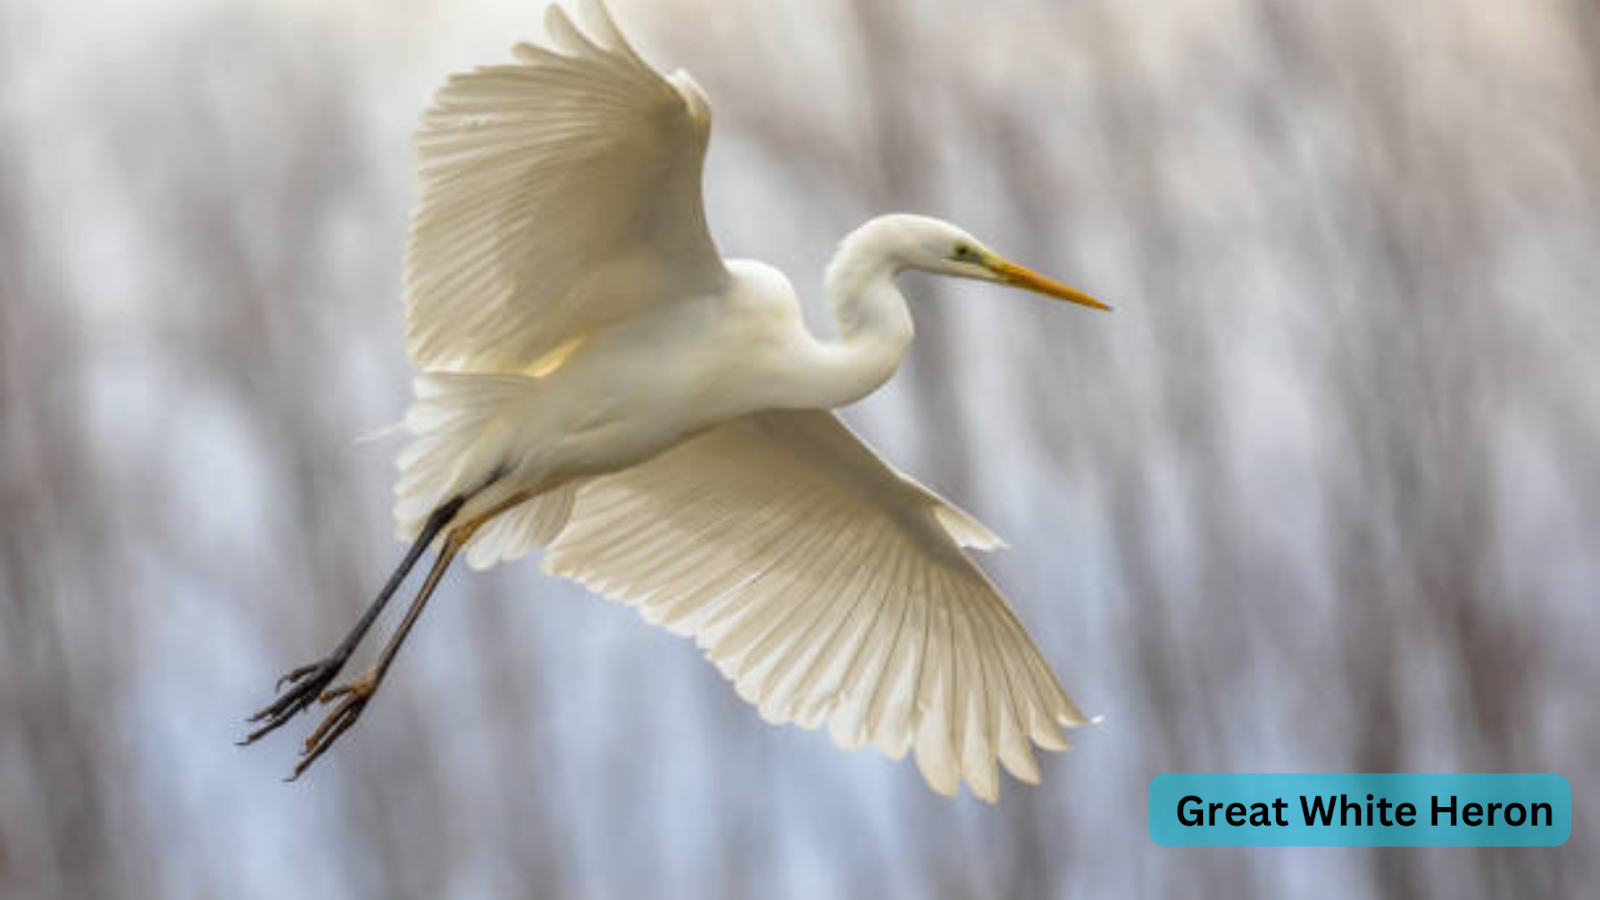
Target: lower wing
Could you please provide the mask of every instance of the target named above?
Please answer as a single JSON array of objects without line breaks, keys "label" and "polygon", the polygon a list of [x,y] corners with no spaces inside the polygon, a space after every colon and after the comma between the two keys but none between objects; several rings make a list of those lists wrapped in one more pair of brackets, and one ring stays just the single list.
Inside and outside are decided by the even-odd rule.
[{"label": "lower wing", "polygon": [[1051,750],[1069,747],[1058,726],[1082,726],[1087,721],[1062,690],[1004,598],[963,551],[962,545],[989,548],[1000,543],[981,524],[883,462],[831,412],[801,411],[757,413],[717,427],[640,466],[589,481],[580,488],[567,525],[547,550],[545,568],[640,609],[647,620],[696,639],[708,656],[768,721],[813,728],[826,721],[835,744],[850,750],[869,743],[896,760],[913,747],[920,770],[934,791],[953,795],[962,777],[976,795],[992,802],[998,795],[997,760],[1018,779],[1035,784],[1040,776],[1029,742]]}]

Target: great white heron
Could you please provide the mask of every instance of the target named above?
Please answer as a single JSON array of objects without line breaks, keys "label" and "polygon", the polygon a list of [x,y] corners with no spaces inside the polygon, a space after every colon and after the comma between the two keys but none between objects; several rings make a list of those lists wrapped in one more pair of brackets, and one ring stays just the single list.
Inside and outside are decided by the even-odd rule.
[{"label": "great white heron", "polygon": [[[403,425],[412,437],[399,456],[394,515],[410,551],[356,625],[326,658],[289,672],[244,743],[257,741],[318,701],[334,706],[305,742],[293,778],[324,754],[365,710],[422,610],[458,553],[477,569],[544,547],[543,568],[637,607],[646,620],[690,637],[768,722],[827,727],[841,748],[870,744],[894,759],[911,750],[932,789],[953,795],[962,779],[984,800],[998,797],[997,761],[1025,783],[1040,779],[1030,745],[1063,750],[1062,726],[1085,725],[1007,602],[964,550],[1000,547],[1000,540],[974,518],[884,462],[831,412],[874,392],[899,368],[913,337],[913,319],[894,279],[905,269],[994,282],[1103,310],[1100,301],[1009,261],[961,228],[933,218],[901,214],[875,217],[844,238],[826,272],[826,293],[838,323],[838,340],[819,340],[804,325],[795,291],[782,273],[757,261],[722,259],[706,226],[701,175],[712,122],[707,97],[685,72],[664,76],[637,55],[599,0],[585,0],[579,29],[557,4],[546,10],[548,47],[518,44],[514,62],[451,76],[423,117],[415,139],[420,190],[406,255],[406,349],[420,371]],[[397,630],[370,668],[336,687],[332,682],[414,564],[437,539],[437,558]]]}]

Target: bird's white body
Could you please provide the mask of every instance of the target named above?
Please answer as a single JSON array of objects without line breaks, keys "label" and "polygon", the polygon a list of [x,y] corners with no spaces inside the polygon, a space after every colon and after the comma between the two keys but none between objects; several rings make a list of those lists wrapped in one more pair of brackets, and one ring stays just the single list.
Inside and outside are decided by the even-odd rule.
[{"label": "bird's white body", "polygon": [[[587,34],[552,5],[545,23],[552,49],[518,44],[518,63],[456,75],[441,89],[417,136],[421,193],[407,256],[407,349],[421,370],[405,425],[414,437],[400,454],[395,515],[402,538],[447,536],[441,558],[394,642],[365,680],[323,696],[347,697],[308,743],[304,768],[354,720],[457,548],[478,568],[545,547],[545,567],[640,608],[647,619],[692,637],[769,721],[824,725],[842,747],[871,743],[895,758],[912,749],[931,786],[952,794],[962,778],[986,800],[997,796],[996,762],[1027,781],[1039,778],[1029,746],[1066,747],[1058,727],[1084,724],[1007,604],[962,548],[992,549],[1001,542],[977,521],[884,463],[833,415],[891,378],[914,338],[912,315],[894,280],[905,269],[1012,284],[1093,307],[1099,302],[1005,260],[954,225],[917,215],[879,216],[845,238],[827,272],[827,292],[839,329],[834,341],[810,334],[789,279],[761,262],[721,260],[705,224],[699,182],[710,129],[710,104],[686,73],[663,78],[633,51],[597,0],[582,5]],[[321,689],[303,685],[260,714],[270,732]],[[290,680],[332,678],[348,647],[329,662],[295,671]]]},{"label": "bird's white body", "polygon": [[906,265],[886,250],[907,232],[932,221],[916,216],[886,216],[869,223],[844,242],[831,268],[828,283],[842,327],[838,342],[820,340],[807,329],[793,284],[778,269],[754,260],[729,260],[725,278],[711,289],[676,294],[663,283],[615,284],[614,290],[665,293],[671,301],[647,306],[647,311],[585,335],[544,372],[441,372],[423,376],[411,423],[426,447],[433,434],[428,413],[439,405],[479,404],[467,430],[454,418],[456,448],[443,459],[446,464],[414,475],[428,489],[419,496],[403,494],[398,514],[401,538],[412,539],[429,512],[452,495],[473,494],[461,516],[467,520],[521,492],[544,493],[567,483],[637,465],[695,433],[745,415],[766,410],[829,409],[853,403],[889,380],[902,361],[915,333],[909,310],[893,279]]}]

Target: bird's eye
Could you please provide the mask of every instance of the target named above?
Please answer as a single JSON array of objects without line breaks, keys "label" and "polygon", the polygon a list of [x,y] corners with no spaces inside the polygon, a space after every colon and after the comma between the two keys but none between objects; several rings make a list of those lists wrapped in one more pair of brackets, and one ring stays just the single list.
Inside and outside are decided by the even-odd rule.
[{"label": "bird's eye", "polygon": [[963,261],[969,261],[975,259],[976,255],[970,246],[964,243],[960,243],[955,246],[953,255],[955,259]]}]

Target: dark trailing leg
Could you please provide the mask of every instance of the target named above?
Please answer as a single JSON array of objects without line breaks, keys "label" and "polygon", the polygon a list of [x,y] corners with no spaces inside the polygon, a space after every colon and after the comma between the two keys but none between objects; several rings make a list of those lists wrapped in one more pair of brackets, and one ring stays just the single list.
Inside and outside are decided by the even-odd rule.
[{"label": "dark trailing leg", "polygon": [[372,666],[356,678],[320,694],[320,701],[325,704],[340,700],[305,742],[301,755],[293,773],[287,780],[294,781],[319,758],[358,720],[377,691],[396,654],[433,594],[456,554],[467,542],[475,528],[470,525],[452,531],[447,537],[436,561],[401,623]]},{"label": "dark trailing leg", "polygon": [[278,679],[275,690],[280,691],[288,684],[289,690],[247,720],[252,723],[263,723],[237,743],[247,746],[277,729],[318,699],[333,681],[393,595],[427,548],[460,510],[467,498],[459,495],[435,510],[425,524],[422,531],[390,578],[356,624],[329,655],[323,659],[291,670]]}]

